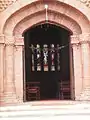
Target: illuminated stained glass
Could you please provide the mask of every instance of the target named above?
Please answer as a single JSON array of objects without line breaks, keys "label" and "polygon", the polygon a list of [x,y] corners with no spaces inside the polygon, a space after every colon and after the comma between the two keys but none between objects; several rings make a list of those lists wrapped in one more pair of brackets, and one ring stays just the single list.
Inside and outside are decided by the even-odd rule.
[{"label": "illuminated stained glass", "polygon": [[54,44],[51,44],[51,71],[55,71],[55,65],[54,61],[55,57],[55,49]]},{"label": "illuminated stained glass", "polygon": [[44,44],[43,46],[43,50],[44,62],[44,71],[48,71],[48,45]]},{"label": "illuminated stained glass", "polygon": [[37,53],[36,51],[37,57],[37,71],[41,71],[41,54],[40,45],[38,43],[36,47]]},{"label": "illuminated stained glass", "polygon": [[53,44],[51,44],[49,48],[47,47],[50,45],[44,44],[42,48],[39,44],[34,45],[32,44],[31,43],[32,58],[32,71],[42,71],[42,70],[46,71],[50,70],[51,71],[56,71],[54,70],[60,71],[60,46],[58,43],[56,46]]}]

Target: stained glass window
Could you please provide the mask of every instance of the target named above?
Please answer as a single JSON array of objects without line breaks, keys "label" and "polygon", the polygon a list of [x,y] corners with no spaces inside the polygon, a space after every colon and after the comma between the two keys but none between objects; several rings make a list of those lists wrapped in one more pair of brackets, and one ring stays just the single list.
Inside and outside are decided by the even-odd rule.
[{"label": "stained glass window", "polygon": [[51,44],[51,71],[55,71],[55,65],[54,61],[55,57],[55,49],[54,44]]},{"label": "stained glass window", "polygon": [[48,71],[56,71],[54,70],[60,71],[60,48],[59,50],[60,46],[58,43],[57,45],[51,44],[49,45],[45,44],[41,46],[40,44],[36,44],[36,45],[31,44],[32,58],[31,57],[32,67],[32,71],[43,71],[41,70]]},{"label": "stained glass window", "polygon": [[43,50],[44,62],[44,71],[48,71],[48,45],[46,44],[43,45]]},{"label": "stained glass window", "polygon": [[37,57],[37,71],[41,71],[41,52],[40,45],[38,43],[36,47],[37,53],[36,51]]}]

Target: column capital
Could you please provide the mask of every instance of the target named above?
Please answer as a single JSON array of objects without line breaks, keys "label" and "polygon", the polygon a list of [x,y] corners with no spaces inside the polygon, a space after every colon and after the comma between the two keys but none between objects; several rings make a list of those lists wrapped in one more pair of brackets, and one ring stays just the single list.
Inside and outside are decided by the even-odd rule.
[{"label": "column capital", "polygon": [[90,33],[82,33],[84,34],[80,34],[79,39],[80,39],[80,43],[83,44],[90,43]]},{"label": "column capital", "polygon": [[24,37],[23,37],[20,35],[16,36],[12,36],[8,35],[0,34],[0,44],[10,45],[23,46],[24,44]]},{"label": "column capital", "polygon": [[18,46],[23,46],[24,44],[24,37],[20,36],[14,36],[15,40],[15,45]]},{"label": "column capital", "polygon": [[0,34],[0,44],[4,44],[4,34]]},{"label": "column capital", "polygon": [[15,44],[14,36],[5,35],[4,38],[5,36],[5,43],[4,41],[5,45],[7,45],[11,46]]},{"label": "column capital", "polygon": [[74,45],[79,45],[79,35],[72,35],[70,36],[71,40],[70,38],[71,41],[71,44]]}]

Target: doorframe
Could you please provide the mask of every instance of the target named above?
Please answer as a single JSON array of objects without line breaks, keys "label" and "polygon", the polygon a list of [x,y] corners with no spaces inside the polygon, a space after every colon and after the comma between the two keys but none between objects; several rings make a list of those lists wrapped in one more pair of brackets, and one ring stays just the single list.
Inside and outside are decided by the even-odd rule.
[{"label": "doorframe", "polygon": [[[70,37],[72,34],[69,34],[69,64],[70,64],[70,69],[69,70],[70,70],[70,80],[69,81],[70,81],[70,98],[71,98],[71,100],[75,100],[75,81],[74,81],[74,63],[73,63],[73,49],[71,44]],[[23,88],[23,100],[24,100],[24,102],[26,102],[26,74],[25,74],[26,72],[25,72],[25,47],[23,49],[24,52],[23,52],[23,68],[24,70],[23,70],[23,73],[24,75],[23,75],[23,83],[24,85],[23,86],[25,87]],[[36,26],[40,25],[40,24],[44,24],[44,22],[43,23],[42,22],[35,25]],[[51,22],[51,24],[56,25],[56,26],[59,26],[58,24],[54,23]],[[62,29],[63,27],[60,26]],[[31,29],[33,29],[31,28]],[[50,22],[49,22],[50,23]],[[65,29],[65,28],[64,28]],[[67,29],[66,29],[67,30]],[[69,31],[69,30],[68,30]],[[23,35],[24,35],[24,34]],[[24,38],[25,39],[25,38]],[[24,45],[25,46],[25,45]]]},{"label": "doorframe", "polygon": [[23,58],[22,56],[23,62],[23,101],[26,102],[26,79],[25,66],[25,45],[23,48]]},{"label": "doorframe", "polygon": [[[70,89],[71,95],[71,100],[75,100],[75,87],[74,74],[74,69],[73,56],[73,49],[71,43],[69,42],[69,48],[70,59],[69,63],[70,61],[70,87],[71,91]],[[70,37],[69,36],[69,40],[70,41]]]}]

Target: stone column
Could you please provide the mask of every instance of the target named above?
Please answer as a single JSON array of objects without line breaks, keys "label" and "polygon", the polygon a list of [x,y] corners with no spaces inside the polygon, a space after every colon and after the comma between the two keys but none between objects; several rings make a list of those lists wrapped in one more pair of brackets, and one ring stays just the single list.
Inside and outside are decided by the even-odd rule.
[{"label": "stone column", "polygon": [[5,57],[4,55],[5,59],[5,71],[4,86],[4,93],[3,100],[3,104],[13,104],[17,102],[16,97],[16,90],[15,86],[14,73],[14,37],[12,36],[5,36]]},{"label": "stone column", "polygon": [[71,44],[73,51],[73,66],[71,67],[75,68],[72,70],[74,71],[73,76],[75,76],[71,78],[73,78],[72,83],[74,84],[71,84],[71,88],[73,86],[74,87],[75,95],[75,100],[79,100],[80,98],[80,94],[82,91],[82,69],[81,54],[81,47],[79,41],[79,35],[75,35],[71,36]]},{"label": "stone column", "polygon": [[0,106],[2,104],[4,91],[4,35],[0,35]]},{"label": "stone column", "polygon": [[80,36],[80,41],[82,52],[82,63],[83,69],[82,67],[83,73],[83,90],[81,95],[80,100],[90,100],[90,34],[83,34],[81,35]]},{"label": "stone column", "polygon": [[23,86],[23,82],[24,84],[23,79],[24,79],[23,76],[23,50],[24,42],[24,38],[19,36],[20,37],[15,37],[15,41],[14,54],[14,59],[15,57],[14,62],[14,66],[15,70],[14,68],[15,72],[15,81],[16,91],[16,95],[18,102],[21,102],[19,103],[23,102],[23,90],[24,92]]}]

